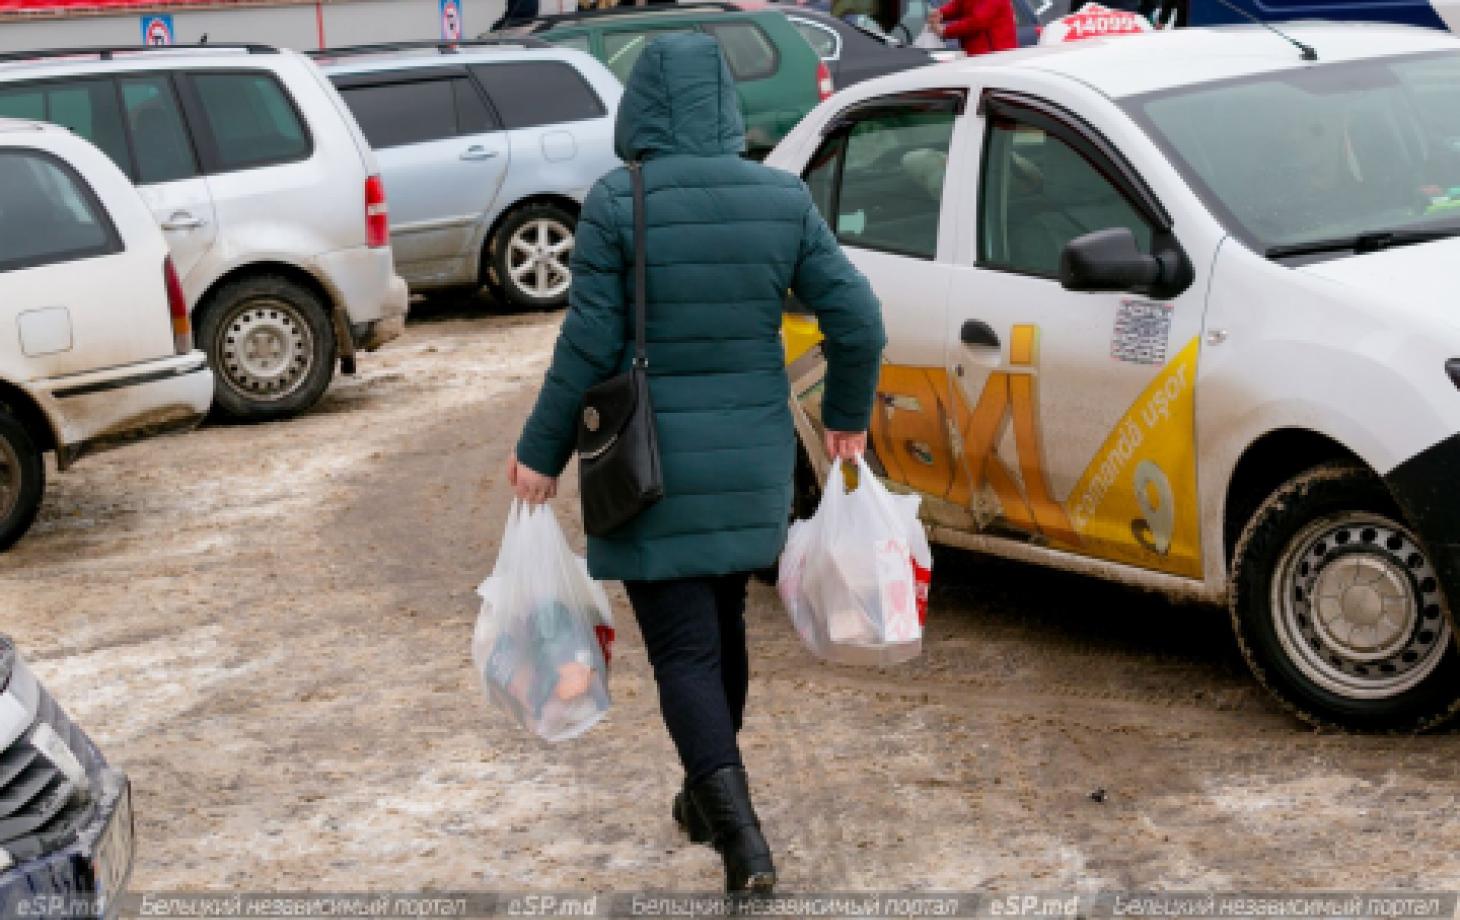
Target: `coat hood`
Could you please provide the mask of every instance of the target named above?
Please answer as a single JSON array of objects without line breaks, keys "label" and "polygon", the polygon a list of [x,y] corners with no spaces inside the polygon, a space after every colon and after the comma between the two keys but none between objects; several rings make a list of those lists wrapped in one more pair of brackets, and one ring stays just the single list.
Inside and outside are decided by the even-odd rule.
[{"label": "coat hood", "polygon": [[651,41],[634,66],[620,103],[615,126],[615,152],[625,161],[672,154],[699,156],[737,155],[745,149],[745,130],[735,85],[723,59],[717,41],[705,34],[672,34]]}]

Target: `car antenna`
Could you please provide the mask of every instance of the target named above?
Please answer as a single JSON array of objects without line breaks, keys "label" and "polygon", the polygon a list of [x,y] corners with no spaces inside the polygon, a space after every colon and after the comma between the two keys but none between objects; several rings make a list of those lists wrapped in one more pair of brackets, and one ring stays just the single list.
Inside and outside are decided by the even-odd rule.
[{"label": "car antenna", "polygon": [[1262,26],[1292,45],[1299,50],[1302,60],[1315,62],[1319,60],[1316,50],[1311,46],[1296,39],[1275,27],[1270,23],[1259,18],[1249,11],[1228,0],[1216,0],[1227,8],[1254,23]]}]

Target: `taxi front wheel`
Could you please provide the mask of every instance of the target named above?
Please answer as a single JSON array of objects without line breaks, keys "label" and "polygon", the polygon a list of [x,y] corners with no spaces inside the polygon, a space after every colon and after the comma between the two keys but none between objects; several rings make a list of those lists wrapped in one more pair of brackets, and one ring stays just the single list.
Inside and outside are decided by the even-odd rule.
[{"label": "taxi front wheel", "polygon": [[1299,717],[1313,724],[1376,731],[1418,731],[1438,726],[1460,710],[1460,665],[1445,598],[1431,559],[1401,516],[1381,481],[1367,469],[1344,462],[1311,468],[1274,491],[1251,518],[1238,542],[1228,602],[1239,645],[1257,679]]}]

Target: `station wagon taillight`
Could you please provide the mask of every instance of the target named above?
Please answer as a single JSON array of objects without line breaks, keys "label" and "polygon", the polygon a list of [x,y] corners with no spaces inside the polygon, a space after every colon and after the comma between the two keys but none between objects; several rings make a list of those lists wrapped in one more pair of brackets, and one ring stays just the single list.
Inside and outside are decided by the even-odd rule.
[{"label": "station wagon taillight", "polygon": [[367,244],[370,248],[381,248],[389,245],[389,232],[388,209],[384,185],[378,174],[367,178],[365,189],[365,205]]},{"label": "station wagon taillight", "polygon": [[193,344],[187,300],[178,275],[170,256],[164,258],[164,278],[168,301],[168,307],[173,332],[175,353],[181,355],[191,352]]},{"label": "station wagon taillight", "polygon": [[817,82],[819,99],[823,101],[830,97],[834,92],[834,86],[831,74],[829,69],[824,61],[819,61],[817,71]]}]

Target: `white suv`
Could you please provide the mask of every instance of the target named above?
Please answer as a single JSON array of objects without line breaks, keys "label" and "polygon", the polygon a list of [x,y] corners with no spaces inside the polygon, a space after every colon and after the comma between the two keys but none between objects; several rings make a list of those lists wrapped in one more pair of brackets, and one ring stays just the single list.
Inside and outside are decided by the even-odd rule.
[{"label": "white suv", "polygon": [[295,415],[315,403],[328,387],[338,360],[345,372],[353,372],[355,348],[372,350],[401,332],[407,308],[406,284],[395,274],[389,242],[385,198],[374,155],[338,93],[304,55],[265,46],[212,46],[186,48],[33,52],[0,56],[0,116],[48,121],[71,129],[99,146],[135,183],[167,237],[199,334],[216,374],[215,408],[234,418],[265,419]]},{"label": "white suv", "polygon": [[40,505],[46,477],[41,453],[52,450],[62,471],[84,454],[145,435],[192,428],[208,410],[214,385],[203,354],[192,347],[187,308],[163,238],[129,180],[97,148],[54,126],[0,119],[0,551],[10,546],[29,528]]}]

